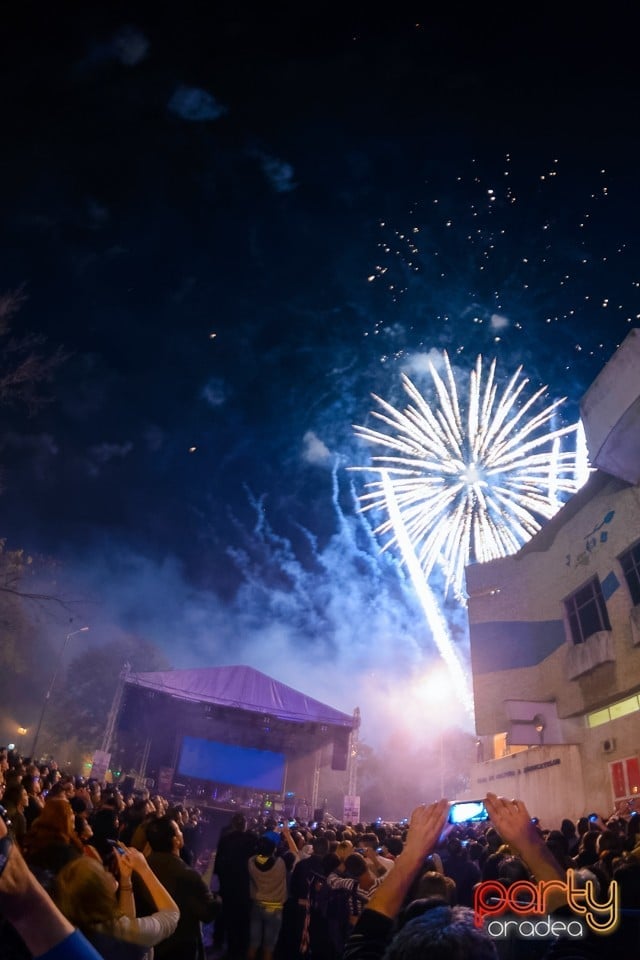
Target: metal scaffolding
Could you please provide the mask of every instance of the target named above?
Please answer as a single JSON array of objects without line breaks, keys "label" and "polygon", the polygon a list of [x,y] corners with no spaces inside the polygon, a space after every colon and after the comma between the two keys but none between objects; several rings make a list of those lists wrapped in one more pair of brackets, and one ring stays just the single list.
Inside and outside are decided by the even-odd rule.
[{"label": "metal scaffolding", "polygon": [[359,736],[359,731],[361,719],[360,714],[360,709],[356,707],[353,714],[354,721],[349,740],[349,752],[347,766],[348,795],[353,796],[357,795],[358,754]]}]

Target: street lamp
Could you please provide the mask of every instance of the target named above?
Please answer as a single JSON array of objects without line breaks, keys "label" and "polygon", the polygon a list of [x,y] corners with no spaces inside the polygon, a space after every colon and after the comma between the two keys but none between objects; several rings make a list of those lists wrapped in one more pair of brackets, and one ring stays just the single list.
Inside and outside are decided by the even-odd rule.
[{"label": "street lamp", "polygon": [[36,748],[42,725],[47,708],[57,677],[60,665],[63,660],[67,645],[70,639],[80,633],[88,632],[89,626],[84,626],[67,634],[58,660],[45,695],[33,742],[31,752],[31,758],[34,762],[36,758]]}]

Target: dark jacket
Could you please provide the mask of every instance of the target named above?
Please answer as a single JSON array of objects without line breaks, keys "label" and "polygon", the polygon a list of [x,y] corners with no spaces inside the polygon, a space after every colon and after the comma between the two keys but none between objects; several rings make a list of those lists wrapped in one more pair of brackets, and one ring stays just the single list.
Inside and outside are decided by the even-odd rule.
[{"label": "dark jacket", "polygon": [[204,949],[200,924],[211,922],[218,913],[219,904],[201,876],[196,870],[186,865],[182,859],[171,853],[159,853],[153,852],[148,859],[149,866],[176,902],[180,911],[180,919],[175,932],[167,939],[154,947],[154,960],[204,960]]},{"label": "dark jacket", "polygon": [[222,834],[219,840],[215,858],[214,871],[219,881],[219,889],[222,897],[241,899],[248,901],[250,897],[250,889],[248,865],[249,858],[256,853],[257,838],[253,833],[237,830],[232,830]]}]

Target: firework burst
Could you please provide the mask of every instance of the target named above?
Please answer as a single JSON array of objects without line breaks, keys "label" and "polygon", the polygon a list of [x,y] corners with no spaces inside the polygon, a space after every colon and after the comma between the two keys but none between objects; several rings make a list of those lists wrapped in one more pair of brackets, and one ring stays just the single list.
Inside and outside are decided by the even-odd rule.
[{"label": "firework burst", "polygon": [[[405,374],[402,382],[410,403],[401,411],[374,394],[379,409],[372,414],[391,429],[391,434],[355,425],[356,435],[377,447],[385,447],[390,453],[374,456],[370,467],[355,468],[379,473],[380,479],[367,484],[367,492],[360,498],[363,510],[383,510],[388,516],[374,531],[385,540],[383,550],[398,544],[406,561],[398,530],[398,515],[427,581],[436,565],[444,571],[447,594],[451,588],[458,600],[464,600],[464,568],[469,562],[486,561],[513,553],[539,529],[543,520],[555,515],[564,498],[580,487],[579,453],[561,450],[561,437],[576,431],[578,424],[549,430],[563,398],[535,411],[547,388],[543,386],[527,399],[522,395],[528,383],[519,366],[501,393],[495,379],[496,360],[492,361],[483,384],[483,363],[481,355],[470,373],[468,394],[463,408],[447,353],[443,353],[445,375],[441,376],[431,362],[429,366],[437,400],[430,405]],[[391,490],[395,504],[388,502]]]}]

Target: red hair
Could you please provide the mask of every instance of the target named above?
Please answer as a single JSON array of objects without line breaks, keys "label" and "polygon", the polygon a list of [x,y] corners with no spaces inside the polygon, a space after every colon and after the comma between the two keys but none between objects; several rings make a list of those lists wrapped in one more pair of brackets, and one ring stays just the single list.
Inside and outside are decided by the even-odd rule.
[{"label": "red hair", "polygon": [[45,803],[42,811],[34,821],[25,838],[26,851],[29,855],[52,845],[71,845],[79,850],[83,848],[75,835],[74,826],[74,815],[69,800],[62,798],[56,797],[48,799]]}]

